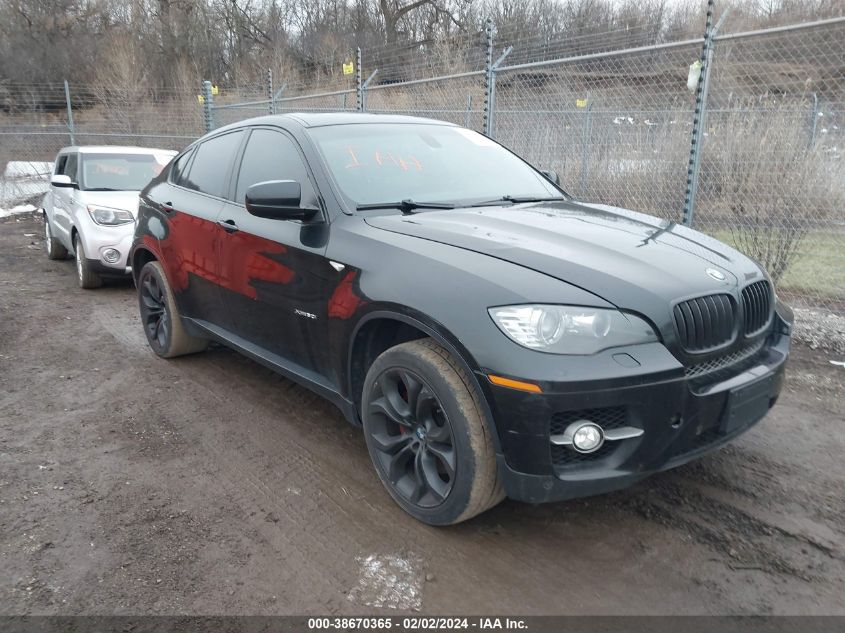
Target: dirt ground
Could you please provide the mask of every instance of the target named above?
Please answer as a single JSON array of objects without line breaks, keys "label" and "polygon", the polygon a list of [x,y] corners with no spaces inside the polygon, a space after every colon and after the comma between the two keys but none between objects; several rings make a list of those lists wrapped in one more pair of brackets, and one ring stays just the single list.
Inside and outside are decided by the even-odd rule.
[{"label": "dirt ground", "polygon": [[0,224],[0,614],[393,614],[402,612],[484,614],[845,614],[845,405],[842,401],[845,368],[830,364],[833,353],[796,346],[784,395],[765,421],[727,448],[691,464],[650,479],[629,490],[591,499],[540,506],[508,502],[467,523],[446,530],[427,527],[406,516],[390,499],[371,468],[361,433],[347,424],[330,404],[223,347],[175,361],[160,360],[148,349],[139,324],[134,288],[128,282],[86,292],[76,286],[72,261],[50,262],[43,251],[40,219],[12,218]]}]

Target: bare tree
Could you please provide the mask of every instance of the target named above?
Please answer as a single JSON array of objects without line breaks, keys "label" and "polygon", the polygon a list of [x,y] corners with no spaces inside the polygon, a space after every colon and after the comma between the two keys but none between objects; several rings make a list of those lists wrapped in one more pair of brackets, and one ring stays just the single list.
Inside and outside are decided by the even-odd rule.
[{"label": "bare tree", "polygon": [[457,25],[461,26],[454,8],[449,6],[444,0],[414,0],[404,3],[400,0],[378,0],[379,8],[384,24],[385,37],[387,44],[396,44],[400,38],[399,26],[402,19],[412,13],[426,7],[431,8],[437,18],[444,17]]}]

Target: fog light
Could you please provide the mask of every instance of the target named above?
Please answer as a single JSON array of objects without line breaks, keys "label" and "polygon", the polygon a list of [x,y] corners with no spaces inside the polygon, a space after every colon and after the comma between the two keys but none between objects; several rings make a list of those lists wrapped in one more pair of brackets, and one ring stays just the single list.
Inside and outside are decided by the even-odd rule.
[{"label": "fog light", "polygon": [[102,256],[105,261],[109,263],[113,264],[118,262],[121,256],[120,252],[113,248],[109,248],[104,250]]},{"label": "fog light", "polygon": [[585,422],[574,429],[572,437],[572,446],[578,451],[582,453],[590,453],[600,448],[604,441],[604,433],[601,427],[591,422]]}]

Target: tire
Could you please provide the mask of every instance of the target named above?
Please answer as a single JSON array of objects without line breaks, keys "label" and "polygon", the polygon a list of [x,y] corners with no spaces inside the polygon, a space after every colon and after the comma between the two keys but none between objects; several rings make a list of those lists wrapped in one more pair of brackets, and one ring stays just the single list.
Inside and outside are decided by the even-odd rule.
[{"label": "tire", "polygon": [[52,229],[50,221],[46,213],[43,216],[45,227],[45,246],[48,258],[52,260],[65,260],[68,256],[68,251],[59,241],[52,236]]},{"label": "tire", "polygon": [[397,345],[381,354],[367,371],[362,398],[362,414],[365,437],[369,453],[379,477],[394,500],[411,516],[430,525],[449,525],[464,521],[498,504],[505,496],[500,484],[491,430],[485,420],[480,398],[466,372],[446,350],[429,338]]},{"label": "tire", "polygon": [[210,343],[207,339],[192,336],[186,332],[172,292],[160,263],[154,260],[144,265],[138,277],[138,296],[142,323],[149,345],[159,357],[170,358],[204,351]]},{"label": "tire", "polygon": [[81,288],[86,289],[93,289],[101,287],[103,284],[102,278],[92,270],[84,249],[80,236],[77,233],[74,237],[74,249],[78,283]]}]

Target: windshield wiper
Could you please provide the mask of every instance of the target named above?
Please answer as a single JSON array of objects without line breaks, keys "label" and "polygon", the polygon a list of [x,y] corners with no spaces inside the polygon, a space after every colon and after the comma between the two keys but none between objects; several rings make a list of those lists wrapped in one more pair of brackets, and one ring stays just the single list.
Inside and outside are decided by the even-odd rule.
[{"label": "windshield wiper", "polygon": [[396,202],[390,202],[367,204],[362,204],[355,207],[358,211],[395,208],[400,210],[404,214],[409,214],[418,209],[454,209],[456,205],[449,203],[427,202],[417,202],[410,199],[406,199]]},{"label": "windshield wiper", "polygon": [[85,191],[96,192],[117,191],[123,191],[119,189],[110,188],[106,187],[95,187],[93,188],[89,188],[85,189]]},{"label": "windshield wiper", "polygon": [[510,202],[514,204],[540,202],[565,201],[567,198],[563,196],[550,197],[528,196],[519,196],[505,195],[500,198],[480,202],[470,205],[472,207],[491,206],[499,204],[503,202]]}]

